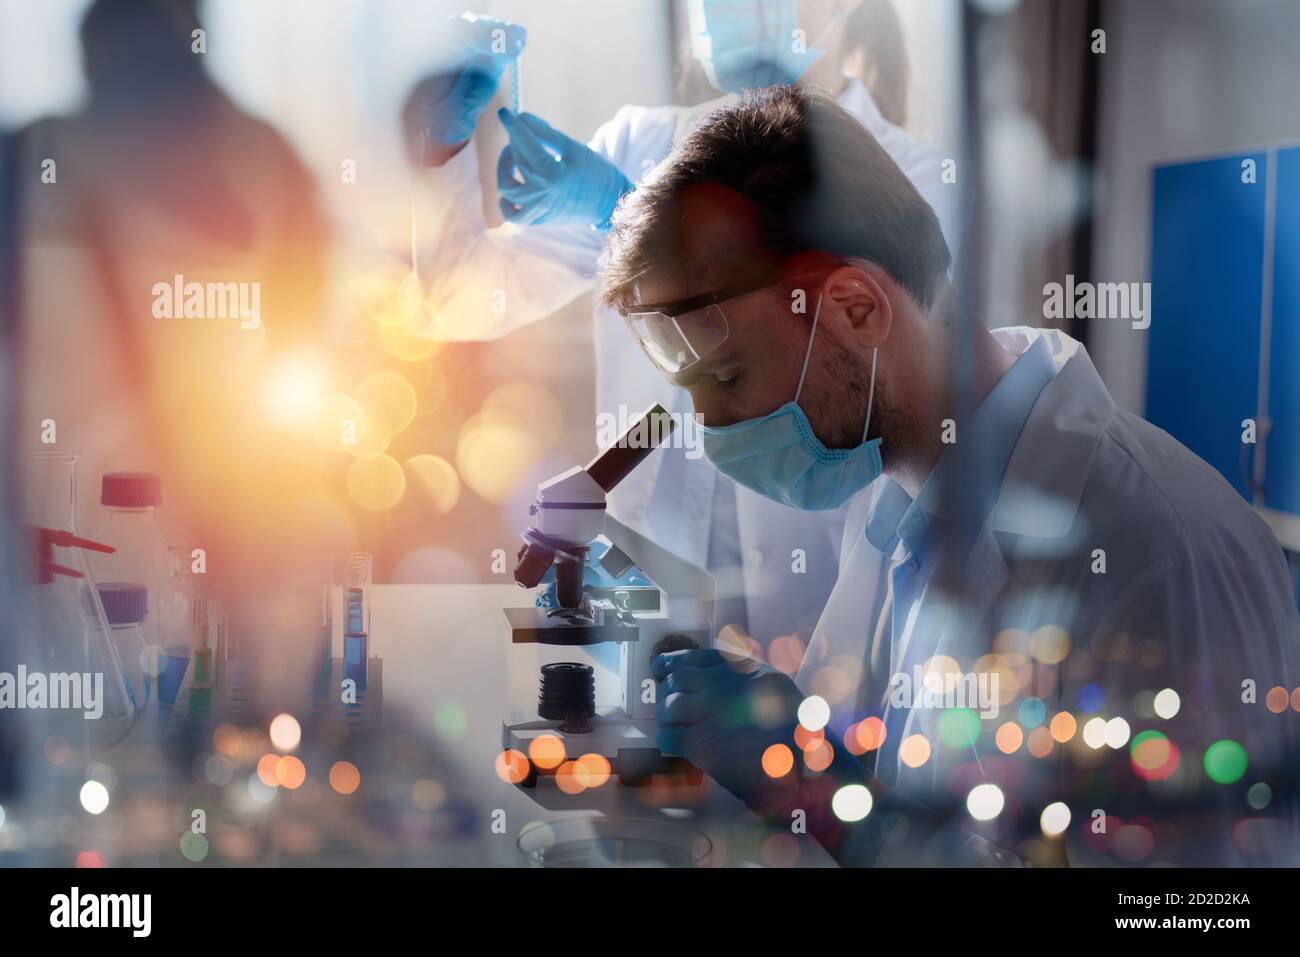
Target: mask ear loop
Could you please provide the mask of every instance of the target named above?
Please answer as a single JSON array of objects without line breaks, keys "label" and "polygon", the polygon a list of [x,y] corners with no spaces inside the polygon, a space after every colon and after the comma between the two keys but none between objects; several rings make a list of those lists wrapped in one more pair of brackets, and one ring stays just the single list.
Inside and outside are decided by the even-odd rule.
[{"label": "mask ear loop", "polygon": [[874,387],[876,376],[876,363],[878,352],[878,348],[873,348],[873,354],[869,392],[869,400],[866,420],[862,437],[862,443],[866,442],[871,418],[871,414],[874,398]]},{"label": "mask ear loop", "polygon": [[813,322],[811,328],[810,337],[803,364],[799,381],[794,399],[796,405],[802,389],[810,361],[812,345],[814,340],[819,317],[822,294],[819,292],[817,304],[815,308]]}]

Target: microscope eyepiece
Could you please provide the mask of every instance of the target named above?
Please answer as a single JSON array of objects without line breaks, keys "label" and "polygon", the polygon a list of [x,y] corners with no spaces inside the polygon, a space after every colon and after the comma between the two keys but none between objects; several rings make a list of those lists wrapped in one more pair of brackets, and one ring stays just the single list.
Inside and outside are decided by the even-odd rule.
[{"label": "microscope eyepiece", "polygon": [[588,475],[607,493],[614,488],[653,451],[667,440],[676,424],[671,415],[657,402],[640,414],[617,441],[592,459],[585,468]]}]

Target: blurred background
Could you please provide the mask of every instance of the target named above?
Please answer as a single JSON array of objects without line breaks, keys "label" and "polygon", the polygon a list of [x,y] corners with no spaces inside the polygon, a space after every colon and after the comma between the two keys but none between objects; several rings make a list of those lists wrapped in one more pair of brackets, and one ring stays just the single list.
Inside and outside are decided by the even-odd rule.
[{"label": "blurred background", "polygon": [[[151,369],[129,367],[136,346],[119,348],[104,278],[119,271],[118,259],[107,265],[81,215],[83,198],[57,205],[31,193],[22,231],[24,307],[23,369],[40,371],[44,385],[28,383],[16,448],[39,447],[40,423],[52,417],[60,425],[59,446],[79,449],[79,527],[91,527],[104,471],[169,467],[160,521],[178,540],[219,538],[223,528],[253,535],[268,516],[311,510],[302,520],[377,557],[376,579],[395,582],[507,580],[493,549],[517,550],[518,522],[539,480],[591,457],[595,434],[590,299],[584,297],[550,320],[487,344],[430,344],[392,335],[384,342],[364,320],[367,281],[408,254],[411,204],[399,115],[410,89],[427,74],[442,21],[465,7],[442,0],[217,1],[194,4],[207,35],[202,65],[223,101],[226,127],[197,138],[187,108],[155,126],[156,146],[116,159],[108,150],[143,119],[144,105],[86,124],[94,97],[81,24],[90,0],[0,1],[0,127],[22,132],[26,155],[67,153],[66,180],[89,173],[115,207],[102,229],[146,232],[149,219],[183,210],[195,228],[112,239],[111,248],[151,282],[211,272],[226,280],[244,270],[275,269],[298,343],[278,343],[277,360],[239,368],[246,381],[199,385],[193,362],[211,369],[218,348],[246,349],[256,337],[233,332],[195,348],[193,323],[171,330],[182,341],[156,345]],[[522,67],[524,107],[582,141],[626,103],[656,105],[716,97],[685,52],[684,8],[666,0],[628,0],[607,4],[562,0],[545,5],[490,0],[475,11],[527,24],[529,40]],[[282,454],[322,396],[369,397],[369,406],[397,403],[396,424],[363,443],[367,464],[335,449],[319,458],[319,481],[294,473],[296,493],[278,498],[265,465],[237,479],[216,435],[216,418],[241,436],[248,455],[259,436]],[[899,5],[908,54],[893,72],[906,80],[907,125],[927,140],[955,143],[956,6],[930,0]],[[141,422],[124,413],[122,396],[145,389],[172,397],[165,409],[148,409],[152,434],[171,438],[172,452],[129,446]],[[489,109],[478,135],[488,223],[500,222],[491,175],[506,136]],[[198,528],[175,527],[215,496],[216,486],[224,508]],[[208,172],[208,182],[166,183],[165,170]],[[241,206],[261,220],[243,227],[253,245],[241,246]],[[356,182],[344,182],[343,163],[354,163]],[[191,245],[189,261],[175,257],[176,244]],[[196,419],[195,402],[210,411]]]},{"label": "blurred background", "polygon": [[[43,420],[59,422],[59,446],[80,449],[78,509],[94,509],[105,470],[171,464],[163,522],[178,524],[222,488],[222,511],[175,536],[213,538],[213,526],[256,529],[259,509],[313,510],[309,522],[378,556],[377,578],[384,581],[491,580],[493,549],[515,549],[515,517],[540,478],[590,455],[594,428],[589,300],[494,343],[442,345],[381,339],[363,326],[365,278],[378,261],[401,262],[409,244],[410,200],[398,117],[404,100],[428,68],[441,22],[464,5],[440,0],[221,0],[192,3],[207,33],[202,68],[222,117],[199,137],[186,107],[148,119],[135,90],[93,109],[96,80],[130,75],[128,45],[107,25],[88,36],[82,25],[91,0],[0,1],[0,128],[21,136],[23,154],[58,155],[65,179],[92,183],[91,190],[27,191],[20,225],[22,315],[6,315],[6,330],[25,402],[11,448],[37,448]],[[1270,418],[1262,348],[1295,355],[1296,337],[1260,329],[1261,263],[1190,297],[1208,310],[1231,302],[1243,312],[1230,366],[1212,337],[1200,352],[1188,345],[1187,306],[1161,285],[1153,255],[1155,168],[1285,145],[1300,132],[1296,66],[1287,44],[1300,25],[1300,9],[1285,0],[1106,2],[1102,0],[978,0],[982,156],[986,209],[975,251],[986,267],[984,319],[992,325],[1055,322],[1085,342],[1118,403],[1153,418],[1229,475],[1245,495],[1264,496],[1264,460],[1243,475],[1225,422]],[[484,0],[477,11],[527,24],[530,39],[523,63],[524,107],[582,140],[624,105],[697,101],[714,96],[685,50],[685,10],[672,0],[553,0],[540,9],[524,0]],[[241,369],[218,387],[198,383],[191,357],[259,348],[261,335],[209,336],[198,349],[189,325],[149,351],[132,339],[141,331],[106,321],[134,269],[154,279],[279,270],[264,308],[295,314],[273,360],[225,357]],[[872,69],[877,100],[898,103],[900,125],[955,158],[961,147],[963,22],[958,0],[911,0],[895,4],[905,43]],[[292,438],[321,397],[339,395],[399,409],[364,445],[369,465],[327,450],[306,498],[299,474],[279,500],[265,462],[249,476],[226,461],[217,421],[269,455]],[[1122,321],[1044,320],[1043,286],[1069,273],[1081,281],[1155,281],[1156,321],[1148,332]],[[129,447],[138,422],[122,412],[129,396],[151,389],[172,396],[162,407],[141,409],[169,450]],[[490,175],[505,136],[489,109],[478,137],[488,222],[499,222]],[[1292,486],[1294,455],[1272,436],[1267,455]],[[1296,511],[1294,492],[1268,494],[1277,511]],[[210,409],[208,422],[184,411],[187,396]],[[155,141],[148,154],[120,148],[141,135]],[[1238,281],[1254,308],[1223,292]],[[1260,238],[1268,163],[1259,175]],[[1290,308],[1293,296],[1272,294],[1273,307]],[[1289,271],[1273,268],[1273,282],[1286,284]],[[193,182],[165,174],[203,171]],[[1167,340],[1169,356],[1149,355]]]}]

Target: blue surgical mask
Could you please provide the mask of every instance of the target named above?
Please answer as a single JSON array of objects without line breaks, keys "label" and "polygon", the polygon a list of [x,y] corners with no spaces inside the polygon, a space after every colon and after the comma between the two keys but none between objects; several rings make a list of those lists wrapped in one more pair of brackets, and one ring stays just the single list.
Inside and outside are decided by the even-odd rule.
[{"label": "blue surgical mask", "polygon": [[701,63],[711,83],[723,92],[738,93],[745,89],[792,83],[798,80],[823,53],[816,45],[840,18],[836,17],[813,43],[796,51],[796,0],[688,0],[688,13],[693,54]]},{"label": "blue surgical mask", "polygon": [[796,397],[768,415],[722,427],[699,426],[704,453],[717,470],[740,484],[778,502],[807,512],[835,509],[882,474],[881,439],[866,440],[874,394],[877,351],[873,350],[867,417],[860,446],[850,449],[828,449],[816,436],[798,400],[808,368],[821,305],[819,297]]}]

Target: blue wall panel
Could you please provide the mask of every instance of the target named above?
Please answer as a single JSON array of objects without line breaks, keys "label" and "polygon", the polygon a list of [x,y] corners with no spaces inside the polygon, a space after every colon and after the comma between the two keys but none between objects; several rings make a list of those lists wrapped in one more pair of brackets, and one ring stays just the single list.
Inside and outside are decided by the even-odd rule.
[{"label": "blue wall panel", "polygon": [[[1243,495],[1247,495],[1242,469],[1241,420],[1257,415],[1260,316],[1267,167],[1265,154],[1259,153],[1159,167],[1154,170],[1151,268],[1152,296],[1148,362],[1146,418],[1166,430],[1219,470]],[[1243,185],[1241,164],[1246,157],[1256,161],[1257,183]]]},{"label": "blue wall panel", "polygon": [[1273,424],[1267,447],[1265,506],[1300,515],[1300,147],[1280,150],[1277,156],[1277,178],[1269,398],[1269,416]]}]

